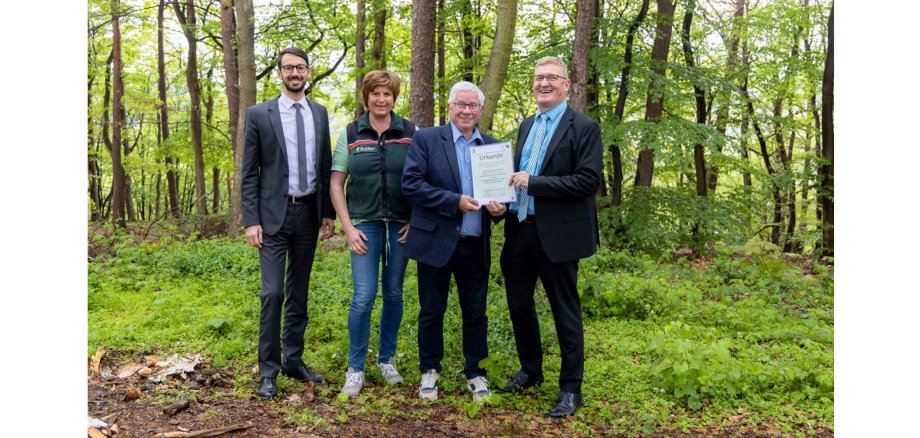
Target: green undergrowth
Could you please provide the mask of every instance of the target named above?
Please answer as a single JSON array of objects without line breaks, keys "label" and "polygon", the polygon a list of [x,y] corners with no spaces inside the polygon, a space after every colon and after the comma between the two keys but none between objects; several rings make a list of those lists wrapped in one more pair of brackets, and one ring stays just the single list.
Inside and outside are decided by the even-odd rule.
[{"label": "green undergrowth", "polygon": [[[743,427],[769,424],[785,432],[806,435],[817,427],[833,427],[833,276],[828,267],[805,260],[790,260],[771,245],[753,241],[743,246],[719,248],[709,257],[692,261],[605,250],[580,263],[579,284],[584,312],[586,357],[583,408],[575,419],[558,425],[570,433],[588,435],[648,435],[670,430],[690,431],[700,427]],[[129,354],[202,353],[217,366],[229,366],[238,372],[234,382],[238,396],[248,396],[254,388],[260,290],[258,253],[239,239],[137,241],[118,234],[93,240],[112,249],[90,259],[88,281],[89,354],[101,347]],[[367,369],[368,386],[358,399],[337,399],[347,365],[347,315],[352,291],[349,257],[340,239],[319,243],[311,281],[305,361],[328,377],[328,383],[318,386],[319,397],[336,411],[332,418],[285,407],[285,422],[295,425],[343,422],[363,413],[378,414],[383,422],[395,417],[428,418],[432,404],[418,400],[415,393],[419,379],[417,341],[418,302],[415,263],[410,262],[405,283],[404,310],[396,361],[408,384],[397,388],[386,387],[375,366],[379,302],[374,312]],[[523,395],[498,397],[483,408],[470,402],[462,372],[462,323],[455,293],[451,297],[445,321],[445,351],[438,403],[455,408],[464,421],[486,421],[511,434],[530,421],[542,421],[558,390],[559,350],[548,302],[540,287],[536,302],[543,337],[545,384]],[[488,304],[490,357],[484,364],[493,388],[499,387],[518,367],[498,260],[501,237],[495,238]],[[280,392],[296,391],[300,384],[281,377]],[[521,424],[506,424],[509,417]]]}]

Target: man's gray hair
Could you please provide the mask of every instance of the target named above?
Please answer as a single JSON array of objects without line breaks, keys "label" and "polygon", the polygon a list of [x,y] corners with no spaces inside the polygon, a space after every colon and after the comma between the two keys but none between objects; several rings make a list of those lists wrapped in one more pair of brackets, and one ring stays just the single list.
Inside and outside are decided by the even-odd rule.
[{"label": "man's gray hair", "polygon": [[567,67],[565,63],[561,58],[554,56],[545,56],[539,59],[538,59],[535,65],[535,69],[542,65],[549,64],[556,65],[560,67],[567,73]]},{"label": "man's gray hair", "polygon": [[467,81],[461,81],[453,85],[451,89],[449,94],[448,103],[452,103],[455,101],[456,95],[459,92],[467,91],[474,92],[478,95],[480,105],[484,107],[485,99],[484,94],[479,87],[472,83]]}]

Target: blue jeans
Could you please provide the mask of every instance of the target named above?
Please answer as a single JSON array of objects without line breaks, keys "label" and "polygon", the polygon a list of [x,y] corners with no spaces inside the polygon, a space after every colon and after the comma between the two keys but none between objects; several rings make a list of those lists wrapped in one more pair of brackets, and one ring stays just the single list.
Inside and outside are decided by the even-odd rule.
[{"label": "blue jeans", "polygon": [[367,252],[363,255],[351,254],[351,262],[354,290],[348,317],[349,344],[349,366],[356,371],[363,371],[369,343],[371,313],[376,299],[378,280],[381,284],[383,302],[380,316],[378,344],[378,363],[386,363],[395,354],[398,332],[403,314],[403,282],[408,260],[404,254],[404,244],[397,242],[399,229],[406,223],[395,221],[374,220],[361,223],[355,226],[366,235]]}]

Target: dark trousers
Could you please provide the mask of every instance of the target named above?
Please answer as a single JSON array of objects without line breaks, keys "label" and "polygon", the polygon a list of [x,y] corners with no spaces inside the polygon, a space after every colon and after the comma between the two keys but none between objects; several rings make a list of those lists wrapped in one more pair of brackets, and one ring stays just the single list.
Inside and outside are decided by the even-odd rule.
[{"label": "dark trousers", "polygon": [[501,266],[506,285],[506,296],[513,328],[518,356],[522,368],[529,376],[543,376],[542,363],[543,356],[538,318],[535,309],[534,293],[537,279],[541,281],[548,297],[554,320],[562,357],[559,385],[562,391],[580,393],[584,370],[584,339],[580,301],[577,289],[578,260],[558,263],[551,262],[547,257],[538,237],[535,224],[523,222],[519,223],[512,217],[508,226],[515,229],[510,230],[501,255]]},{"label": "dark trousers", "polygon": [[441,360],[444,354],[443,339],[443,321],[447,306],[447,301],[451,274],[456,280],[460,307],[462,314],[462,343],[465,362],[464,371],[467,380],[485,374],[485,370],[479,367],[479,361],[488,357],[486,301],[488,273],[483,256],[482,238],[461,238],[447,264],[443,267],[434,267],[420,262],[417,264],[420,311],[418,321],[419,369],[423,373],[432,368],[441,373]]},{"label": "dark trousers", "polygon": [[[304,348],[304,334],[308,318],[308,287],[319,230],[319,221],[315,202],[297,203],[288,203],[284,222],[279,231],[272,235],[263,235],[263,246],[260,250],[260,260],[262,288],[260,294],[261,306],[259,324],[258,363],[261,377],[276,377],[283,366],[287,368],[295,368],[302,364],[302,355]],[[284,313],[284,326],[281,330],[282,308]],[[285,355],[282,363],[282,349]]]}]

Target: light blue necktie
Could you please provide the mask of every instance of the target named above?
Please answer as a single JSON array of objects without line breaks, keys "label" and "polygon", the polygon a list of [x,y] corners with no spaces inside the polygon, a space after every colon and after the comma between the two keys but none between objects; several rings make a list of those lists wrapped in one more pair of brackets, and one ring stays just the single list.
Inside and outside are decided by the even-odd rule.
[{"label": "light blue necktie", "polygon": [[[545,134],[547,122],[547,115],[545,113],[538,115],[541,121],[537,131],[535,137],[528,159],[525,171],[532,176],[535,172],[539,155],[543,147],[543,142]],[[517,215],[519,222],[523,222],[528,215],[529,195],[526,187],[522,187],[521,192]]]}]

